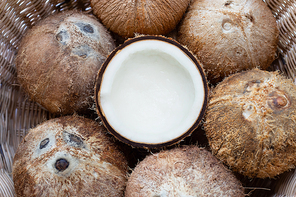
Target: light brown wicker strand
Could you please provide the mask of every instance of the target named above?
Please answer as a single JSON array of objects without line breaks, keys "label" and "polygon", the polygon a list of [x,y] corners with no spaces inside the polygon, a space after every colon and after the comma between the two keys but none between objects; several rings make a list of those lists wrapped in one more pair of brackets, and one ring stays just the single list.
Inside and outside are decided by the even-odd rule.
[{"label": "light brown wicker strand", "polygon": [[7,44],[6,45],[4,41],[3,43],[0,37],[0,64],[0,71],[1,73],[0,78],[0,82],[2,85],[8,83],[12,84],[15,80],[16,72],[14,67],[12,63],[13,62],[14,54],[15,54],[14,50],[11,50]]},{"label": "light brown wicker strand", "polygon": [[280,54],[279,56],[283,58],[284,62],[283,61],[284,66],[281,65],[279,68],[280,71],[287,76],[295,80],[296,74],[296,59],[295,55],[296,37],[295,33],[296,31],[296,0],[263,0],[269,7],[276,18],[279,31],[280,32],[279,37],[278,50]]},{"label": "light brown wicker strand", "polygon": [[50,14],[53,10],[53,5],[47,0],[22,1],[14,0],[4,0],[1,4],[1,31],[1,35],[4,36],[11,46],[9,48],[17,49],[17,46],[23,35],[25,31],[43,17]]},{"label": "light brown wicker strand", "polygon": [[[0,91],[1,99],[0,97],[1,106],[0,110],[1,114],[1,146],[6,147],[3,151],[4,157],[4,169],[11,173],[12,159],[14,155],[14,152],[28,129],[35,125],[32,123],[28,123],[24,119],[28,118],[29,113],[22,113],[31,109],[26,109],[27,103],[32,103],[26,99],[25,99],[19,87],[15,86],[16,80],[16,73],[13,61],[15,55],[20,41],[25,33],[25,31],[41,19],[54,12],[55,6],[48,0],[35,0],[29,1],[7,0],[2,0],[0,3],[0,33],[1,31],[0,40],[1,41],[0,50],[1,61],[0,68],[1,73],[0,82],[1,86]],[[36,118],[41,121],[46,119],[46,113],[39,113],[45,116]],[[29,120],[33,120],[35,118],[30,118]],[[43,109],[37,110],[42,111]]]},{"label": "light brown wicker strand", "polygon": [[281,175],[281,176],[277,182],[277,184],[275,188],[275,193],[271,196],[274,197],[285,197],[283,196],[291,197],[296,195],[296,172],[295,170],[291,170],[293,171],[287,172],[285,173]]},{"label": "light brown wicker strand", "polygon": [[14,185],[12,180],[8,173],[3,169],[1,169],[0,172],[0,196],[3,197],[13,197],[17,194],[15,194]]},{"label": "light brown wicker strand", "polygon": [[282,13],[281,17],[279,17],[277,21],[279,30],[280,31],[279,38],[279,47],[280,47],[282,51],[280,52],[284,53],[291,48],[292,45],[295,44],[296,40],[295,32],[296,30],[296,1],[294,5],[293,3],[290,7],[288,7],[286,12]]},{"label": "light brown wicker strand", "polygon": [[15,152],[13,147],[11,146],[7,143],[2,143],[1,146],[4,156],[4,159],[3,159],[5,167],[4,169],[7,169],[7,172],[11,173],[12,171],[13,157]]},{"label": "light brown wicker strand", "polygon": [[286,62],[286,64],[284,68],[285,68],[286,75],[291,78],[295,81],[296,73],[296,44],[292,44],[294,45],[290,48],[290,50],[285,53],[284,58]]},{"label": "light brown wicker strand", "polygon": [[91,12],[90,0],[53,0],[53,2],[56,6],[57,11],[63,11],[67,10],[76,9],[76,8],[83,11],[87,12]]},{"label": "light brown wicker strand", "polygon": [[263,0],[268,6],[271,10],[274,16],[278,19],[281,15],[282,13],[286,11],[286,9],[294,3],[294,0]]},{"label": "light brown wicker strand", "polygon": [[7,84],[12,84],[16,81],[15,80],[16,71],[14,66],[6,61],[3,56],[0,56],[0,71],[1,75],[0,76],[0,80],[2,83],[2,85],[9,83]]}]

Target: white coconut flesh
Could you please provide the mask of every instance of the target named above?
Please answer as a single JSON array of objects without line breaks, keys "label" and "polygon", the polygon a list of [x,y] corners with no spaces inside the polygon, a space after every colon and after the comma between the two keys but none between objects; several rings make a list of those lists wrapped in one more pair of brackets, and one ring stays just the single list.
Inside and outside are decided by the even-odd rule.
[{"label": "white coconut flesh", "polygon": [[178,138],[186,133],[198,120],[204,107],[207,92],[203,73],[189,56],[177,46],[168,42],[149,39],[151,40],[140,40],[132,43],[119,50],[109,62],[104,72],[100,86],[99,95],[99,103],[102,113],[113,130],[121,136],[129,141],[141,144],[160,144],[168,142]]}]

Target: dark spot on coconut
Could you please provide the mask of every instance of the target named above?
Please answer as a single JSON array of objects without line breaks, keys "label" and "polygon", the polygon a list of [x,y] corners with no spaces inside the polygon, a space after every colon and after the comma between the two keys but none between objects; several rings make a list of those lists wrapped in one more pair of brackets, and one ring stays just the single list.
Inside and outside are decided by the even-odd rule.
[{"label": "dark spot on coconut", "polygon": [[288,103],[285,97],[284,97],[278,96],[280,97],[276,97],[272,98],[272,100],[268,102],[270,107],[273,109],[277,109],[284,108]]},{"label": "dark spot on coconut", "polygon": [[63,139],[68,145],[73,146],[79,148],[84,148],[84,143],[82,139],[78,136],[71,133],[66,132],[65,130],[63,133]]},{"label": "dark spot on coconut", "polygon": [[270,146],[270,149],[273,150],[274,150],[274,146]]},{"label": "dark spot on coconut", "polygon": [[249,92],[251,92],[251,89],[255,87],[259,88],[260,86],[261,81],[259,80],[253,80],[251,81],[250,81],[246,84],[244,89],[243,94]]},{"label": "dark spot on coconut", "polygon": [[92,33],[90,34],[94,33],[94,27],[93,29],[92,25],[83,23],[76,23],[77,27],[78,26],[80,30],[81,31],[85,33]]},{"label": "dark spot on coconut", "polygon": [[280,110],[285,108],[289,106],[289,101],[288,99],[283,92],[274,91],[267,96],[269,96],[268,105],[274,110]]},{"label": "dark spot on coconut", "polygon": [[225,6],[227,7],[228,6],[233,3],[231,2],[233,1],[226,1],[224,5]]},{"label": "dark spot on coconut", "polygon": [[287,105],[287,100],[283,97],[276,97],[278,98],[274,99],[274,105],[279,108],[283,107]]},{"label": "dark spot on coconut", "polygon": [[69,38],[68,32],[65,30],[61,30],[56,36],[56,38],[61,44],[66,45],[66,42]]},{"label": "dark spot on coconut", "polygon": [[253,15],[252,15],[249,13],[245,14],[245,17],[250,20],[250,22],[254,23],[254,19]]},{"label": "dark spot on coconut", "polygon": [[93,49],[87,45],[83,45],[72,49],[72,53],[79,56],[79,57],[86,58],[93,52]]},{"label": "dark spot on coconut", "polygon": [[61,158],[57,160],[55,164],[55,168],[59,171],[61,172],[67,169],[69,165],[69,163],[66,159],[62,158]]},{"label": "dark spot on coconut", "polygon": [[49,138],[47,138],[43,140],[40,142],[40,144],[39,148],[42,149],[46,147],[49,143],[50,139],[49,141]]},{"label": "dark spot on coconut", "polygon": [[94,31],[92,26],[88,24],[89,25],[85,25],[83,28],[84,31],[88,33],[94,33]]}]

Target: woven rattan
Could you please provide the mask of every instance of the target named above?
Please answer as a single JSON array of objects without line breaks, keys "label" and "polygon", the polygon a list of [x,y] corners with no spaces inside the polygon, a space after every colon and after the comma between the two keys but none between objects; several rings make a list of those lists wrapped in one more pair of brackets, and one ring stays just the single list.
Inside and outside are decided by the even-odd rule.
[{"label": "woven rattan", "polygon": [[[41,19],[53,13],[71,9],[78,9],[87,12],[91,12],[91,9],[89,0],[0,0],[0,154],[0,196],[14,196],[14,191],[11,177],[13,157],[17,147],[30,128],[34,127],[43,121],[54,117],[38,104],[29,100],[29,98],[22,91],[16,80],[16,70],[13,61],[18,49],[18,45],[26,31]],[[269,6],[277,20],[277,22],[280,33],[278,48],[278,58],[273,65],[273,70],[279,70],[292,79],[296,79],[296,1],[292,0],[265,0],[265,3]],[[267,179],[265,186],[270,187],[270,181]],[[264,182],[256,184],[264,187]]]}]

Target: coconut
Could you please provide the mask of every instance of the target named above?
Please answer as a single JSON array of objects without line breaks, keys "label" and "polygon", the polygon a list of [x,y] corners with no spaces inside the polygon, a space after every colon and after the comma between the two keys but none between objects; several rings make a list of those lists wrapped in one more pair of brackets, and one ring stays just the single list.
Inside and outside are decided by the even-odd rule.
[{"label": "coconut", "polygon": [[249,177],[265,178],[269,177],[272,178],[290,169],[295,168],[296,162],[296,134],[295,130],[296,126],[296,88],[292,81],[279,74],[278,72],[270,72],[257,69],[236,73],[222,81],[218,86],[214,88],[210,98],[209,105],[206,113],[204,126],[213,154],[230,167],[231,169]]},{"label": "coconut", "polygon": [[81,196],[122,196],[125,188],[127,168],[127,162],[123,154],[119,151],[119,147],[115,146],[114,142],[107,136],[105,128],[93,120],[75,116],[66,116],[64,117],[49,120],[31,129],[17,149],[13,164],[13,180],[17,196]]},{"label": "coconut", "polygon": [[190,0],[169,0],[171,1],[157,0],[150,1],[142,0],[138,1],[114,0],[91,0],[91,5],[94,13],[110,31],[114,32],[125,38],[129,37],[133,37],[135,33],[145,34],[160,35],[164,35],[168,33],[174,29],[181,19],[185,12],[189,4]]},{"label": "coconut", "polygon": [[214,84],[220,81],[231,74],[235,73],[239,71],[255,68],[267,69],[275,58],[276,54],[279,32],[277,28],[276,20],[271,11],[262,0],[210,0],[196,0],[190,4],[189,9],[184,18],[179,29],[178,41],[182,44],[187,46],[197,57],[203,64],[209,81]]},{"label": "coconut", "polygon": [[191,134],[198,125],[203,116],[206,107],[208,90],[206,78],[199,62],[190,52],[175,41],[161,36],[142,36],[129,40],[113,51],[102,66],[96,79],[95,96],[97,111],[100,116],[105,127],[118,139],[132,146],[153,148],[171,145],[178,142],[187,136]]},{"label": "coconut", "polygon": [[96,75],[101,65],[105,60],[108,55],[115,47],[113,40],[103,25],[93,16],[78,12],[71,11],[53,15],[41,21],[31,29],[27,33],[21,42],[18,53],[15,60],[18,80],[22,88],[27,92],[31,99],[39,103],[50,112],[56,114],[71,114],[75,112],[84,113],[93,105],[94,84]]},{"label": "coconut", "polygon": [[135,167],[128,180],[125,195],[127,197],[142,196],[140,197],[161,196],[168,196],[172,197],[183,196],[189,197],[198,196],[220,196],[237,197],[244,196],[244,190],[241,184],[230,171],[222,164],[207,150],[193,146],[185,146],[187,147],[176,148],[151,155],[148,156]]}]

